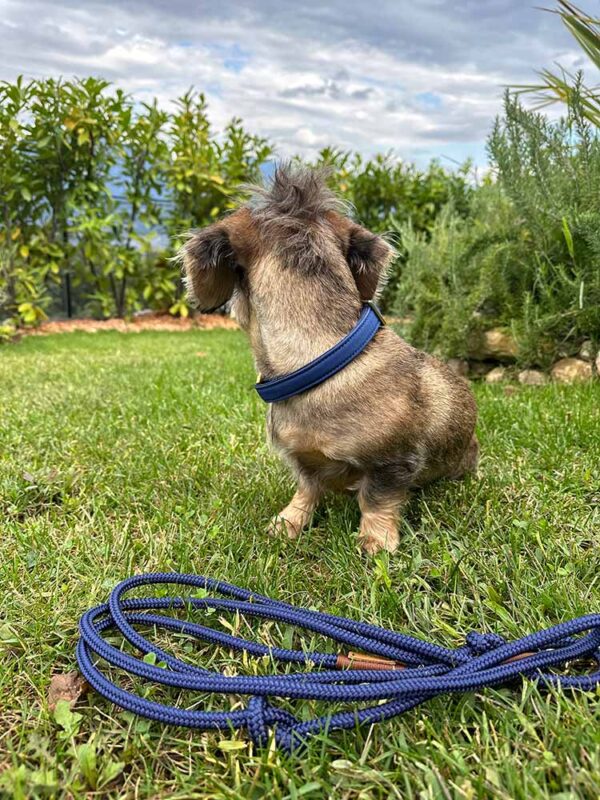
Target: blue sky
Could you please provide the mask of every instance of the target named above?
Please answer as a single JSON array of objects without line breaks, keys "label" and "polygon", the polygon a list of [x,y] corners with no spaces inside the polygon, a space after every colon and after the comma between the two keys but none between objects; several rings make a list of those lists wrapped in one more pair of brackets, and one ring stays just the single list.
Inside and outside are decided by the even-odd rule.
[{"label": "blue sky", "polygon": [[[31,76],[96,74],[109,78],[143,101],[155,95],[164,106],[192,85],[206,93],[212,121],[220,128],[234,115],[242,117],[249,128],[274,140],[280,157],[296,153],[311,157],[325,144],[358,150],[365,154],[392,150],[400,157],[422,163],[436,156],[448,164],[472,156],[479,165],[485,165],[485,137],[500,107],[503,85],[533,81],[535,70],[559,62],[571,70],[586,63],[557,17],[518,0],[382,0],[370,3],[340,0],[325,3],[276,0],[217,0],[206,1],[108,0],[0,0],[0,79],[13,79],[19,72]],[[591,11],[598,11],[598,0],[585,6]]]}]

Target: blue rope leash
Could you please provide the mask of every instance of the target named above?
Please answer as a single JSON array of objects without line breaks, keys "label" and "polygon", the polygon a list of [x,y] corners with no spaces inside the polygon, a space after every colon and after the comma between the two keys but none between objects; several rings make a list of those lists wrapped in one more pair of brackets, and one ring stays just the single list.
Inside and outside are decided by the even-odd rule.
[{"label": "blue rope leash", "polygon": [[[449,649],[377,626],[287,604],[214,579],[191,574],[153,573],[129,578],[114,588],[108,602],[86,612],[81,618],[77,657],[82,674],[95,690],[120,707],[159,722],[205,730],[228,730],[245,728],[256,746],[265,746],[274,727],[277,746],[290,753],[314,734],[387,720],[397,716],[435,696],[499,686],[526,676],[544,686],[558,686],[591,691],[600,685],[600,614],[589,614],[507,643],[497,634],[468,633],[465,646]],[[245,616],[286,623],[327,637],[340,644],[363,652],[340,655],[271,647],[157,612],[191,608],[200,613],[213,609],[237,612]],[[191,636],[200,641],[259,657],[268,656],[278,662],[310,667],[309,671],[267,676],[229,676],[182,662],[145,638],[135,628],[149,626]],[[115,667],[153,683],[192,691],[251,696],[247,708],[235,711],[202,711],[181,709],[149,700],[115,685],[99,669],[96,656]],[[320,700],[332,703],[377,703],[370,706],[337,712],[304,722],[267,701],[272,697]],[[206,597],[188,596],[123,599],[131,589],[158,584],[171,584],[208,592]],[[152,653],[167,666],[163,668],[141,660],[110,644],[102,635],[116,628],[131,645],[143,654]],[[598,667],[592,674],[559,675],[550,670],[577,659],[592,659]]]}]

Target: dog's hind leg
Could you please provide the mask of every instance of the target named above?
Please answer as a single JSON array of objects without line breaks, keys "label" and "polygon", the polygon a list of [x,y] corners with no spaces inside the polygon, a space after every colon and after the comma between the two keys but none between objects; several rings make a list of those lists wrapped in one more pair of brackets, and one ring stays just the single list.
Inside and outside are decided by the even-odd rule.
[{"label": "dog's hind leg", "polygon": [[479,444],[475,433],[471,439],[467,448],[460,459],[459,462],[450,477],[454,479],[459,479],[464,477],[469,474],[473,474],[477,472],[479,456]]},{"label": "dog's hind leg", "polygon": [[399,489],[392,495],[375,499],[368,490],[360,490],[358,496],[359,505],[361,510],[361,518],[359,532],[359,541],[362,548],[367,554],[374,554],[383,549],[393,553],[397,548],[399,543],[398,527],[401,509],[408,497],[408,489]]},{"label": "dog's hind leg", "polygon": [[410,485],[414,485],[415,477],[421,467],[421,459],[415,455],[408,455],[374,469],[364,475],[359,486],[358,499],[361,515],[359,534],[359,541],[365,553],[374,554],[383,549],[393,553],[397,548],[399,543],[399,534],[398,530],[402,508],[408,498]]},{"label": "dog's hind leg", "polygon": [[277,515],[271,521],[269,528],[270,533],[281,533],[291,538],[297,537],[301,530],[310,523],[313,514],[322,495],[322,488],[319,482],[312,477],[302,472],[299,476],[298,486],[295,494],[287,506]]}]

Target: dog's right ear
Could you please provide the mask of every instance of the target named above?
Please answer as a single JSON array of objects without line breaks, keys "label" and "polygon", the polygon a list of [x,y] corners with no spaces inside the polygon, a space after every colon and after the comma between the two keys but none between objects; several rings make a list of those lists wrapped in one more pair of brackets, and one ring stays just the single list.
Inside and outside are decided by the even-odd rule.
[{"label": "dog's right ear", "polygon": [[347,260],[360,294],[361,300],[368,301],[373,299],[382,280],[385,276],[386,269],[394,255],[394,250],[382,237],[372,233],[358,224],[350,223],[347,254]]},{"label": "dog's right ear", "polygon": [[185,272],[188,293],[201,311],[207,313],[220,307],[231,298],[235,286],[237,261],[225,223],[219,222],[193,233],[182,247],[181,256]]}]

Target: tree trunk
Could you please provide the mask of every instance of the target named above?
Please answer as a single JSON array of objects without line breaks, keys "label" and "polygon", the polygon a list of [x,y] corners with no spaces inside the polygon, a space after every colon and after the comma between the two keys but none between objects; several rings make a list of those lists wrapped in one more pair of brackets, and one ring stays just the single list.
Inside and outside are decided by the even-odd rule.
[{"label": "tree trunk", "polygon": [[17,307],[16,294],[16,284],[14,272],[14,256],[12,242],[12,229],[8,205],[4,204],[3,207],[6,235],[6,239],[8,258],[8,262],[6,276],[6,287],[7,301],[6,305],[7,311],[11,314],[15,312]]},{"label": "tree trunk", "polygon": [[119,292],[117,312],[120,318],[124,317],[125,309],[125,294],[127,278],[124,276],[121,281]]}]

